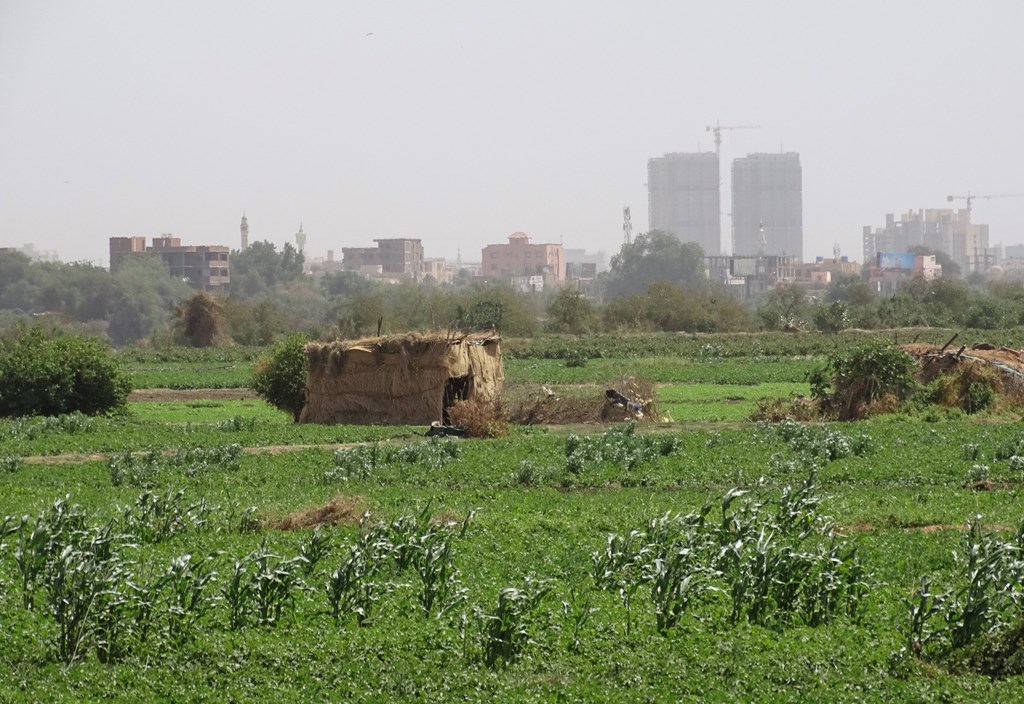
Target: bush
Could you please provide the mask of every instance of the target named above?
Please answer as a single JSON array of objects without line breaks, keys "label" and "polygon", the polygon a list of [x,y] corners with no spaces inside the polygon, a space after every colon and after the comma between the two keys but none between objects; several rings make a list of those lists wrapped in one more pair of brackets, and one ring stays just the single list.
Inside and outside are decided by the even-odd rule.
[{"label": "bush", "polygon": [[505,412],[500,402],[484,401],[472,398],[457,403],[449,409],[450,422],[454,425],[465,428],[467,437],[478,438],[494,438],[503,437],[508,434],[508,426]]},{"label": "bush", "polygon": [[13,336],[0,341],[0,416],[55,416],[77,412],[94,415],[123,410],[132,385],[110,353],[109,349],[96,339],[61,334],[49,335],[40,327],[18,330]]},{"label": "bush", "polygon": [[912,357],[898,347],[880,342],[873,342],[846,350],[838,350],[829,356],[824,366],[813,371],[809,376],[812,396],[819,401],[823,409],[834,411],[842,421],[865,417],[873,406],[884,405],[887,409],[893,404],[881,402],[890,397],[900,401],[905,400],[917,386],[916,377],[917,366]]},{"label": "bush", "polygon": [[304,404],[308,370],[305,348],[308,338],[301,334],[293,334],[278,343],[268,352],[259,358],[254,365],[249,387],[273,406],[292,414],[293,418],[297,423]]}]

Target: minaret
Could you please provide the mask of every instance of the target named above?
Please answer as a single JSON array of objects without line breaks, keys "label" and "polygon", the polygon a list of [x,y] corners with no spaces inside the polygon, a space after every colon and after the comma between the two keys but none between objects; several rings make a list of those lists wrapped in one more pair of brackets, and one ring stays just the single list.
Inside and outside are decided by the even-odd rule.
[{"label": "minaret", "polygon": [[248,248],[249,234],[249,227],[245,213],[243,211],[240,228],[241,236],[241,249],[244,250]]},{"label": "minaret", "polygon": [[306,240],[306,235],[303,230],[302,222],[300,220],[300,227],[298,231],[295,236],[299,252],[303,253]]}]

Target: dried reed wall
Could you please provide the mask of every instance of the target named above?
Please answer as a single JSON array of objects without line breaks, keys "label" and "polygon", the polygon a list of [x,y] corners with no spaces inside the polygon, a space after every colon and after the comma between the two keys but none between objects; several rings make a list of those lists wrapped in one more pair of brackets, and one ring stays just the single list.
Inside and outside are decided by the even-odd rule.
[{"label": "dried reed wall", "polygon": [[489,400],[500,399],[504,379],[501,353],[497,338],[480,336],[412,335],[366,339],[353,342],[313,343],[307,344],[308,374],[305,404],[298,422],[328,424],[428,424],[442,419],[444,388],[450,378],[470,377],[468,397]]}]

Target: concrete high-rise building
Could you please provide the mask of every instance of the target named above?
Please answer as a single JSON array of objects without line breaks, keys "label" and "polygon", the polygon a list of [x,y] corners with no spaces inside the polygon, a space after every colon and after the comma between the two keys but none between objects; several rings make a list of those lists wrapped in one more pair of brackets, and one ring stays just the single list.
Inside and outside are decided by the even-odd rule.
[{"label": "concrete high-rise building", "polygon": [[802,200],[802,170],[798,153],[756,153],[734,160],[732,167],[732,254],[739,256],[794,256],[801,260],[803,255]]},{"label": "concrete high-rise building", "polygon": [[719,157],[713,152],[696,153],[669,153],[662,157],[651,158],[648,163],[649,228],[670,232],[682,242],[693,242],[699,244],[707,256],[721,253],[721,223]]},{"label": "concrete high-rise building", "polygon": [[863,254],[865,264],[874,261],[879,253],[894,252],[907,252],[916,247],[924,247],[932,251],[945,253],[959,266],[961,275],[965,277],[974,273],[983,273],[996,262],[995,253],[989,249],[989,225],[970,223],[970,214],[968,210],[936,209],[925,209],[903,213],[898,221],[893,214],[886,214],[886,227],[873,229],[869,226],[863,227]]}]

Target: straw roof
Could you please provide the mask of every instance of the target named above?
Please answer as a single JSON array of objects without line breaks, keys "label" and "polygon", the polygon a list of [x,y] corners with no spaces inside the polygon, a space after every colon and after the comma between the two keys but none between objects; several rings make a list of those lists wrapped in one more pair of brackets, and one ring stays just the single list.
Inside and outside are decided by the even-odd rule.
[{"label": "straw roof", "polygon": [[499,337],[492,335],[410,334],[323,343],[309,343],[306,347],[308,374],[305,405],[298,422],[330,424],[428,424],[442,419],[446,384],[453,378],[465,382],[460,398],[500,399],[504,377]]}]

